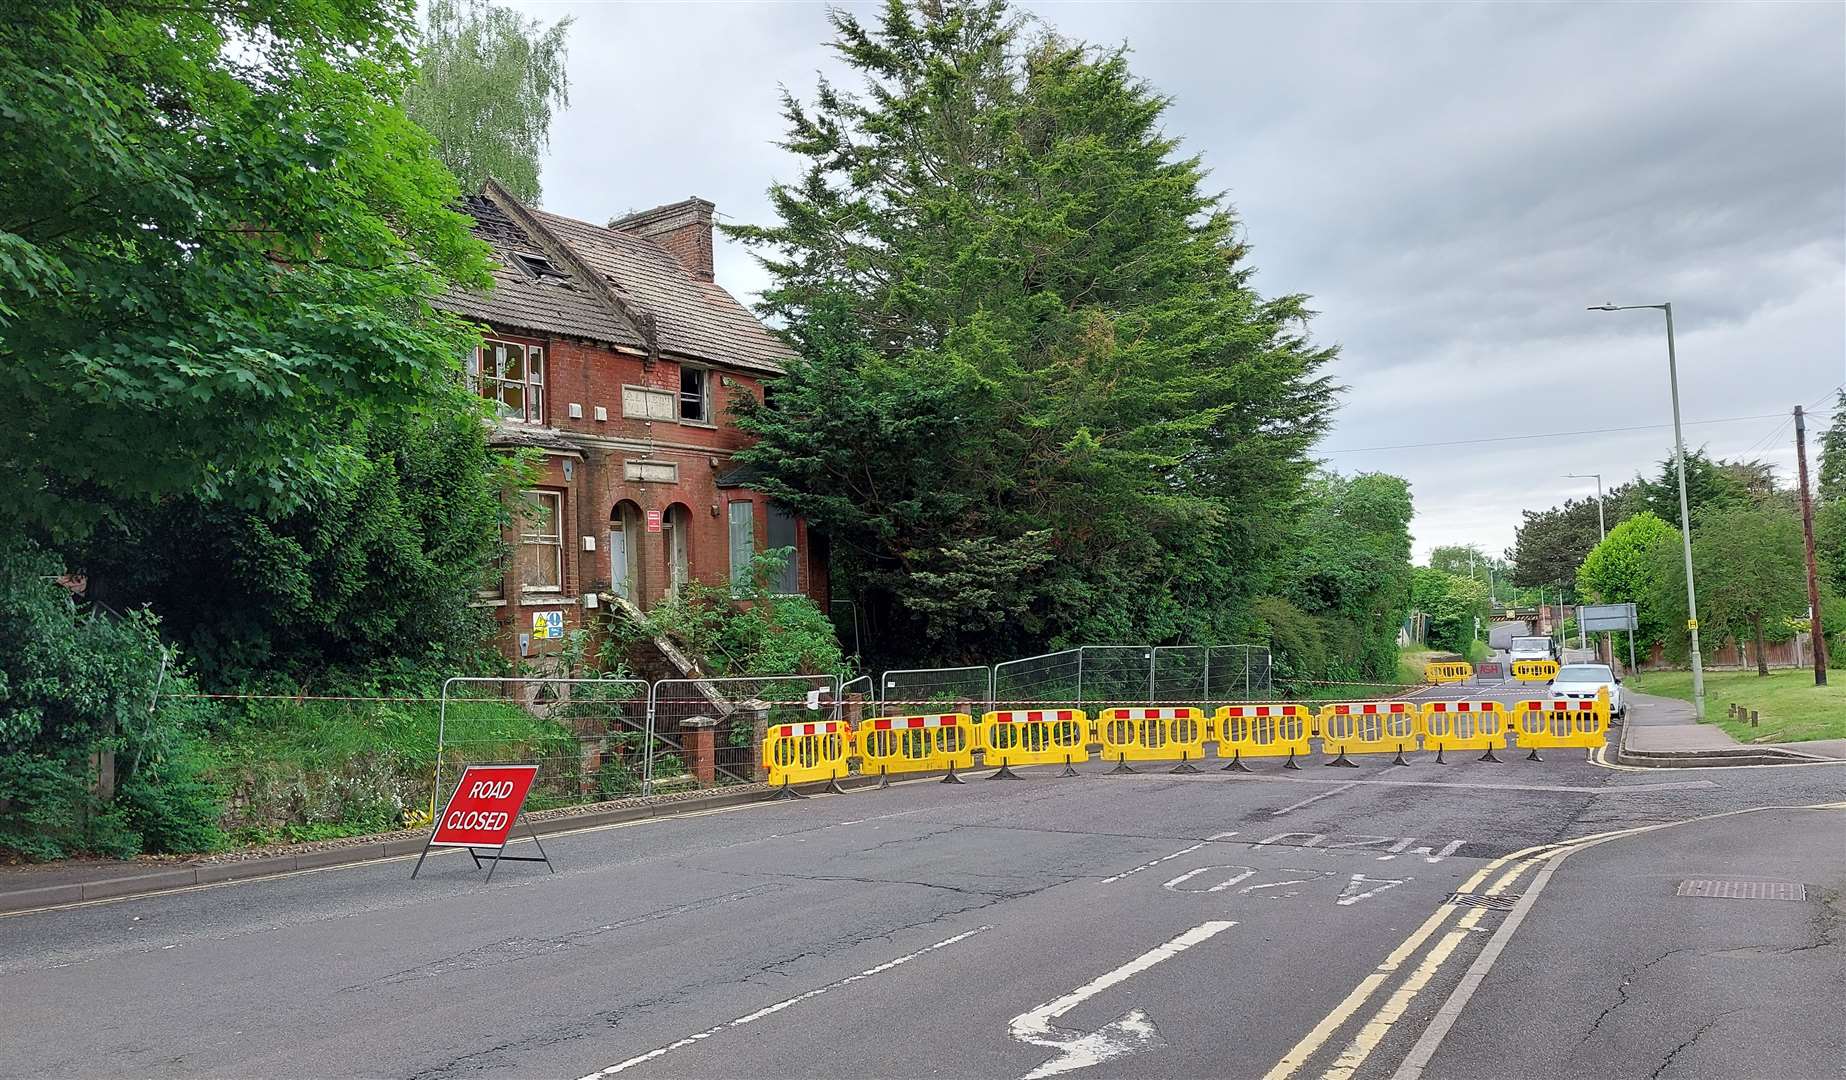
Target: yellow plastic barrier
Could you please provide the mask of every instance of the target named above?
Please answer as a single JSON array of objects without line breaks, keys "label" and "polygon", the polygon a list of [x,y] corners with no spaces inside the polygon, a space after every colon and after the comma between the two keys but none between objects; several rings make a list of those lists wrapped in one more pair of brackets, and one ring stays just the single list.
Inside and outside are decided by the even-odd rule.
[{"label": "yellow plastic barrier", "polygon": [[789,797],[798,797],[789,785],[824,780],[836,781],[847,773],[852,741],[850,726],[842,719],[806,723],[775,725],[767,730],[762,749],[762,763],[768,771],[770,784],[782,787]]},{"label": "yellow plastic barrier", "polygon": [[1357,768],[1346,756],[1350,753],[1396,752],[1393,764],[1409,765],[1402,756],[1405,749],[1417,749],[1422,717],[1415,703],[1403,701],[1350,702],[1324,705],[1318,714],[1322,753],[1336,753],[1335,760],[1326,764]]},{"label": "yellow plastic barrier", "polygon": [[1539,760],[1538,751],[1544,748],[1598,748],[1606,745],[1606,733],[1611,718],[1607,690],[1599,690],[1596,700],[1555,698],[1522,701],[1513,706],[1515,746],[1530,749],[1529,760]]},{"label": "yellow plastic barrier", "polygon": [[1436,685],[1463,682],[1472,678],[1474,674],[1472,665],[1465,662],[1432,662],[1425,665],[1425,681]]},{"label": "yellow plastic barrier", "polygon": [[1295,758],[1313,753],[1310,740],[1314,730],[1312,710],[1298,704],[1240,704],[1221,706],[1213,716],[1219,758],[1230,758],[1224,771],[1248,771],[1240,759],[1246,757],[1288,756],[1283,768],[1298,769]]},{"label": "yellow plastic barrier", "polygon": [[1443,763],[1443,752],[1448,749],[1485,751],[1481,760],[1496,761],[1494,750],[1504,747],[1507,728],[1507,715],[1503,704],[1490,700],[1462,700],[1458,701],[1429,701],[1423,704],[1422,719],[1425,749],[1436,748],[1438,763]]},{"label": "yellow plastic barrier", "polygon": [[1550,660],[1519,660],[1512,663],[1512,673],[1515,680],[1529,682],[1547,682],[1555,679],[1559,669],[1558,662]]},{"label": "yellow plastic barrier", "polygon": [[1089,758],[1089,722],[1085,711],[1072,709],[1026,710],[993,710],[983,715],[977,729],[986,765],[1000,765],[996,777],[1012,777],[1012,765],[1062,764],[1066,766],[1064,775],[1075,775],[1074,762],[1087,762]]},{"label": "yellow plastic barrier", "polygon": [[961,783],[954,770],[971,768],[973,764],[974,728],[972,717],[965,713],[946,713],[869,719],[856,732],[862,775],[881,775],[883,787],[891,773],[949,770],[944,782]]},{"label": "yellow plastic barrier", "polygon": [[1186,706],[1122,707],[1104,709],[1097,718],[1103,759],[1116,756],[1118,763],[1115,772],[1134,772],[1125,762],[1129,760],[1145,761],[1180,759],[1180,764],[1172,771],[1181,772],[1198,771],[1190,762],[1203,758],[1206,724],[1202,709]]}]

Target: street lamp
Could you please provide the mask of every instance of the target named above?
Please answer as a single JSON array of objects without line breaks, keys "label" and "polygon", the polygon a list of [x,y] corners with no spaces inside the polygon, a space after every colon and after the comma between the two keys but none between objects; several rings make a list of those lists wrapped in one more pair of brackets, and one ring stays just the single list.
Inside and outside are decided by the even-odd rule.
[{"label": "street lamp", "polygon": [[1691,536],[1687,495],[1685,458],[1679,404],[1671,302],[1645,305],[1615,305],[1611,302],[1591,307],[1587,310],[1608,311],[1651,309],[1663,311],[1665,316],[1672,409],[1674,421],[1681,526],[1688,604],[1688,629],[1690,640],[1694,710],[1696,718],[1702,721],[1705,715],[1704,688],[1696,609],[1696,597],[1693,574]]},{"label": "street lamp", "polygon": [[1601,474],[1563,474],[1568,478],[1594,478],[1597,483],[1598,514],[1599,530],[1599,541],[1606,539],[1606,531],[1604,521],[1602,478]]}]

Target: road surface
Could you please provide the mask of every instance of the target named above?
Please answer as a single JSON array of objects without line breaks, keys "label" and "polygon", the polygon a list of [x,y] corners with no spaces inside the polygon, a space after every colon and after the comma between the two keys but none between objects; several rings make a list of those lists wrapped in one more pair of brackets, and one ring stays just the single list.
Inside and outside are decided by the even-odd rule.
[{"label": "road surface", "polygon": [[[1079,778],[1026,768],[1017,782],[922,783],[591,830],[546,841],[559,870],[507,864],[489,887],[463,854],[434,855],[414,883],[403,860],[0,919],[0,1073],[7,1076],[772,1077],[1694,1077],[1837,1075],[1842,1060],[1845,766],[1625,772],[1558,750],[1541,762],[1418,754],[1408,769],[1369,756],[1358,770],[1254,764],[1255,773],[1109,775],[1093,762]],[[1684,881],[1777,881],[1805,887],[1805,900],[1677,896]]]}]

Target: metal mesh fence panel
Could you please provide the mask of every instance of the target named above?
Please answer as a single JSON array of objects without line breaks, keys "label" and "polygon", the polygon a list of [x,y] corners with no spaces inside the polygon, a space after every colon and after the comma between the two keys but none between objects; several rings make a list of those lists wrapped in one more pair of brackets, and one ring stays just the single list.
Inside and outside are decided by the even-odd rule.
[{"label": "metal mesh fence panel", "polygon": [[1082,653],[1081,649],[1070,649],[1058,652],[1009,661],[993,666],[992,696],[996,706],[1062,703],[1075,704],[1079,700],[1081,689]]},{"label": "metal mesh fence panel", "polygon": [[983,665],[945,668],[892,670],[884,673],[880,683],[880,707],[888,715],[922,711],[967,712],[977,716],[993,705],[993,670]]},{"label": "metal mesh fence panel", "polygon": [[701,745],[709,745],[711,781],[718,784],[745,783],[760,779],[761,745],[768,725],[845,718],[839,679],[835,676],[788,676],[701,678],[666,680],[654,684],[652,737],[647,744],[652,767],[646,788],[650,793],[691,761],[705,780]]},{"label": "metal mesh fence panel", "polygon": [[1160,646],[1152,649],[1152,700],[1158,702],[1204,704],[1210,697],[1208,690],[1208,675],[1209,649],[1204,646]]},{"label": "metal mesh fence panel", "polygon": [[526,806],[533,811],[596,802],[643,793],[649,686],[640,680],[536,678],[455,678],[445,681],[440,706],[431,811],[447,798],[466,764],[533,763],[540,767]]},{"label": "metal mesh fence panel", "polygon": [[1084,646],[1079,650],[1081,663],[1078,703],[1084,706],[1147,703],[1153,700],[1155,690],[1154,675],[1154,652],[1150,646]]}]

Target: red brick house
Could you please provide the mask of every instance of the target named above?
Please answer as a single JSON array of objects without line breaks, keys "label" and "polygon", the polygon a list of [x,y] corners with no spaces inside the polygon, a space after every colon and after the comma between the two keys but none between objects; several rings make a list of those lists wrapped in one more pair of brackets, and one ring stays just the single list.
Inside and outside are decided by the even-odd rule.
[{"label": "red brick house", "polygon": [[486,341],[469,363],[470,384],[494,403],[500,417],[491,439],[496,446],[536,448],[543,456],[542,475],[521,500],[509,539],[514,555],[499,589],[481,600],[499,609],[508,654],[536,656],[556,648],[552,627],[580,627],[586,610],[608,606],[604,596],[622,597],[644,611],[690,579],[722,586],[752,554],[770,548],[795,547],[779,591],[807,594],[825,608],[828,596],[824,542],[800,521],[748,486],[748,474],[730,459],[749,439],[733,425],[730,403],[737,394],[761,398],[763,381],[780,373],[791,351],[713,279],[713,203],[695,198],[626,216],[604,227],[527,207],[491,180],[480,194],[463,200],[477,235],[494,249],[494,289],[450,293],[440,305],[484,325]]}]

